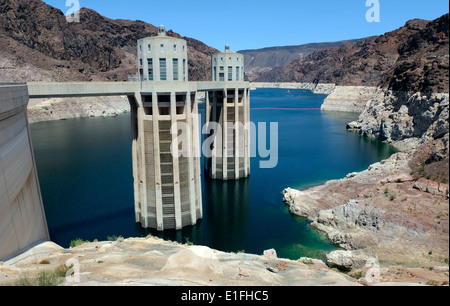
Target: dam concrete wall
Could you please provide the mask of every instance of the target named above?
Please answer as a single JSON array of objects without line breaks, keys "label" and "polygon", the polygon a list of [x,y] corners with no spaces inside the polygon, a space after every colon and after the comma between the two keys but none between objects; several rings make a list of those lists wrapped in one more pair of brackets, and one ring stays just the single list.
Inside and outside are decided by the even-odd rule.
[{"label": "dam concrete wall", "polygon": [[49,235],[39,185],[28,124],[26,110],[29,98],[26,84],[17,84],[0,83],[0,261],[10,258],[43,241],[49,240]]}]

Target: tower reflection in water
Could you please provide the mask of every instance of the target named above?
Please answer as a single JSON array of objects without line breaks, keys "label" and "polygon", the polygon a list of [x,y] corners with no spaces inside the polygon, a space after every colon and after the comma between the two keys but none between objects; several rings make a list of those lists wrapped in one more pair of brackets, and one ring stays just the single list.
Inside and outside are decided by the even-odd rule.
[{"label": "tower reflection in water", "polygon": [[246,233],[249,212],[250,194],[250,178],[245,178],[238,180],[233,180],[223,181],[210,179],[206,176],[202,183],[203,199],[203,219],[193,226],[188,226],[180,230],[173,230],[157,231],[153,229],[144,229],[137,224],[137,229],[141,236],[153,235],[166,240],[176,241],[180,243],[192,243],[196,245],[204,245],[222,251],[235,252],[245,250],[246,242]]}]

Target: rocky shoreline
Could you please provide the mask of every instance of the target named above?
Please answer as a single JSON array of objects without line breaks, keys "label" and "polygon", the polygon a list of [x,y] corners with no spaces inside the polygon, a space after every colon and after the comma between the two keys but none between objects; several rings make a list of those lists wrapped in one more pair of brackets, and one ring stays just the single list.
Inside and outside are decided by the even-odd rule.
[{"label": "rocky shoreline", "polygon": [[346,178],[327,182],[323,185],[301,191],[288,188],[283,192],[284,200],[292,214],[305,217],[312,222],[312,226],[326,233],[328,238],[343,249],[329,253],[327,257],[327,264],[345,270],[356,272],[362,271],[369,260],[374,259],[386,270],[395,266],[402,269],[419,268],[442,271],[443,282],[448,281],[449,224],[448,213],[449,185],[413,176],[408,163],[410,155],[403,153],[398,153],[386,160],[372,165],[366,171],[349,174]]},{"label": "rocky shoreline", "polygon": [[333,84],[321,83],[317,84],[311,83],[286,82],[285,82],[251,82],[251,89],[262,88],[287,89],[294,89],[307,90],[311,91],[316,94],[325,94],[329,95],[335,90],[336,86]]},{"label": "rocky shoreline", "polygon": [[407,152],[412,150],[427,142],[437,139],[443,139],[447,144],[445,150],[448,155],[449,111],[449,93],[443,93],[400,92],[378,88],[374,92],[372,96],[363,110],[360,117],[357,121],[349,123],[348,128],[355,131],[365,136],[373,137],[392,144],[402,151]]},{"label": "rocky shoreline", "polygon": [[[91,97],[69,98],[61,98],[37,99],[31,100],[27,108],[28,120],[30,124],[39,122],[57,120],[63,120],[76,118],[97,117],[113,117],[123,114],[130,113],[131,109],[127,96],[112,96],[110,97]],[[204,93],[198,93],[197,97],[198,103],[204,103]]]},{"label": "rocky shoreline", "polygon": [[[383,161],[373,164],[366,170],[359,173],[350,173],[346,178],[327,182],[322,185],[300,191],[288,188],[283,191],[284,200],[292,214],[304,217],[312,222],[312,226],[326,233],[329,239],[343,249],[329,253],[327,257],[327,264],[345,270],[356,272],[363,272],[368,262],[377,261],[386,272],[394,268],[398,274],[405,274],[405,269],[418,268],[441,271],[440,275],[442,284],[448,284],[449,240],[449,208],[448,161],[449,148],[448,103],[448,93],[427,93],[395,92],[375,87],[372,97],[368,96],[359,120],[348,124],[348,129],[353,130],[365,137],[373,137],[394,145],[400,152]],[[332,100],[344,96],[347,90],[337,87],[335,91],[327,99]],[[350,96],[354,97],[358,90],[354,90]]]},{"label": "rocky shoreline", "polygon": [[74,118],[97,117],[111,117],[130,112],[130,106],[127,97],[117,96],[119,97],[92,97],[88,98],[84,97],[78,98],[54,98],[35,101],[31,101],[27,109],[28,118],[29,124],[46,121],[71,119]]},{"label": "rocky shoreline", "polygon": [[336,86],[334,90],[327,97],[321,107],[322,111],[338,111],[347,112],[362,113],[366,106],[373,97],[375,92],[377,88],[368,86]]}]

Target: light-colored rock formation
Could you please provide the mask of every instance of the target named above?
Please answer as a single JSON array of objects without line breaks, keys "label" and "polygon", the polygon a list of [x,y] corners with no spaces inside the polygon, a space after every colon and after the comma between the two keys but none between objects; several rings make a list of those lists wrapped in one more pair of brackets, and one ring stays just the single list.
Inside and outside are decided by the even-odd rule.
[{"label": "light-colored rock formation", "polygon": [[329,94],[333,93],[337,85],[325,83],[319,83],[317,84],[316,84],[312,91],[316,94]]},{"label": "light-colored rock formation", "polygon": [[294,189],[288,188],[283,191],[283,202],[289,206],[289,210],[292,214],[307,218],[316,214],[319,210],[317,209],[318,205],[318,201],[320,198],[320,194],[314,192],[314,189],[308,190],[308,192],[301,191]]},{"label": "light-colored rock formation", "polygon": [[414,183],[413,187],[421,191],[427,192],[434,195],[438,195],[443,197],[447,199],[449,198],[449,184],[447,184],[440,182],[436,182],[429,180],[425,178],[421,178],[414,182]]},{"label": "light-colored rock formation", "polygon": [[93,117],[109,117],[131,112],[130,111],[130,105],[126,96],[121,97],[121,96],[115,97],[98,97],[62,98],[54,98],[42,100],[31,101],[28,111],[29,122],[34,123],[44,121],[68,119],[72,118]]},{"label": "light-colored rock formation", "polygon": [[192,273],[200,273],[214,277],[214,274],[223,274],[223,273],[219,264],[219,260],[217,256],[210,248],[203,246],[192,246],[192,247],[182,250],[175,254],[170,256],[167,260],[166,264],[161,270],[162,273],[166,273],[168,274],[172,272],[179,273],[180,271],[185,272],[187,277]]},{"label": "light-colored rock formation", "polygon": [[337,250],[327,254],[327,263],[331,266],[336,267],[343,270],[348,270],[357,269],[361,268],[367,264],[367,262],[372,258],[363,252],[359,251]]},{"label": "light-colored rock formation", "polygon": [[263,257],[267,259],[278,259],[277,254],[275,249],[271,249],[269,250],[265,250],[263,254]]},{"label": "light-colored rock formation", "polygon": [[318,215],[311,225],[327,233],[328,238],[334,243],[347,250],[355,250],[362,249],[373,246],[377,241],[372,237],[385,226],[384,216],[385,211],[379,209],[368,203],[362,203],[355,200],[351,200],[346,204],[327,210],[320,211]]},{"label": "light-colored rock formation", "polygon": [[62,285],[71,286],[108,286],[112,285],[125,286],[198,286],[328,286],[359,286],[355,279],[326,267],[323,262],[315,260],[308,264],[298,261],[274,258],[269,259],[260,255],[237,253],[227,253],[201,246],[188,246],[153,238],[129,238],[121,241],[88,243],[71,249],[64,249],[51,244],[42,245],[22,256],[4,263],[0,267],[0,285],[13,285],[21,278],[27,277],[32,278],[45,270],[50,271],[61,265],[72,264],[74,268],[68,278],[62,280]]},{"label": "light-colored rock formation", "polygon": [[[55,120],[61,120],[74,118],[97,117],[112,117],[131,112],[128,98],[125,96],[105,96],[103,97],[90,97],[68,98],[33,99],[31,99],[27,110],[29,122],[32,123]],[[205,102],[205,92],[199,92],[197,96],[198,102],[202,104]]]},{"label": "light-colored rock formation", "polygon": [[399,149],[405,151],[409,151],[426,142],[444,137],[449,131],[449,93],[432,93],[424,94],[420,93],[394,92],[389,90],[377,89],[373,97],[369,102],[358,120],[349,124],[348,128],[356,131],[365,136],[374,137],[393,144]]},{"label": "light-colored rock formation", "polygon": [[255,82],[251,83],[251,88],[265,88],[288,89],[293,89],[308,90],[314,93],[319,94],[329,94],[333,92],[336,86],[333,84],[327,84],[321,83],[317,84],[311,83],[307,83],[285,82]]},{"label": "light-colored rock formation", "polygon": [[336,111],[349,112],[362,113],[370,100],[372,99],[377,88],[376,87],[356,86],[337,86],[334,90],[324,101],[321,108],[324,111]]},{"label": "light-colored rock formation", "polygon": [[[360,250],[338,250],[328,254],[328,263],[340,269],[351,270],[360,267],[361,274],[344,274],[316,259],[304,258],[297,260],[290,260],[278,258],[269,258],[260,255],[239,253],[227,253],[201,246],[189,246],[153,238],[129,238],[116,241],[94,242],[88,243],[66,250],[51,242],[43,243],[17,257],[0,264],[0,285],[14,285],[20,280],[26,279],[32,282],[42,271],[50,272],[63,266],[72,266],[61,279],[59,285],[66,286],[239,286],[338,286],[383,285],[388,286],[425,285],[429,279],[442,284],[448,281],[448,266],[436,266],[431,269],[425,268],[407,268],[396,266],[388,267],[378,266],[378,259]],[[374,279],[371,272],[375,272]]]}]

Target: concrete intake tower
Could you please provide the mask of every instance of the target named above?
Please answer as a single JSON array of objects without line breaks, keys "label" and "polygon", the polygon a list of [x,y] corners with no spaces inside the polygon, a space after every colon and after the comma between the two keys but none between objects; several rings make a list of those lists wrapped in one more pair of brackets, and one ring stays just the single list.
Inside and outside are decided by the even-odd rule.
[{"label": "concrete intake tower", "polygon": [[250,89],[244,84],[244,55],[230,52],[230,47],[226,45],[225,52],[221,53],[213,54],[211,59],[212,75],[212,81],[224,84],[220,90],[211,90],[207,92],[206,99],[206,122],[210,125],[212,124],[218,127],[212,135],[214,139],[211,157],[207,158],[205,163],[206,169],[212,179],[235,180],[250,176],[250,131],[248,123],[250,122]]},{"label": "concrete intake tower", "polygon": [[[158,36],[145,38],[138,41],[138,65],[141,88],[140,92],[129,98],[132,106],[133,141],[133,165],[135,196],[135,205],[136,221],[141,223],[144,228],[150,227],[158,230],[173,229],[180,229],[185,226],[196,224],[197,220],[202,217],[202,205],[200,159],[199,148],[199,132],[197,93],[196,84],[188,82],[187,65],[187,46],[185,40],[166,36],[164,26],[159,26]],[[184,128],[182,147],[176,140],[180,128]]]}]

